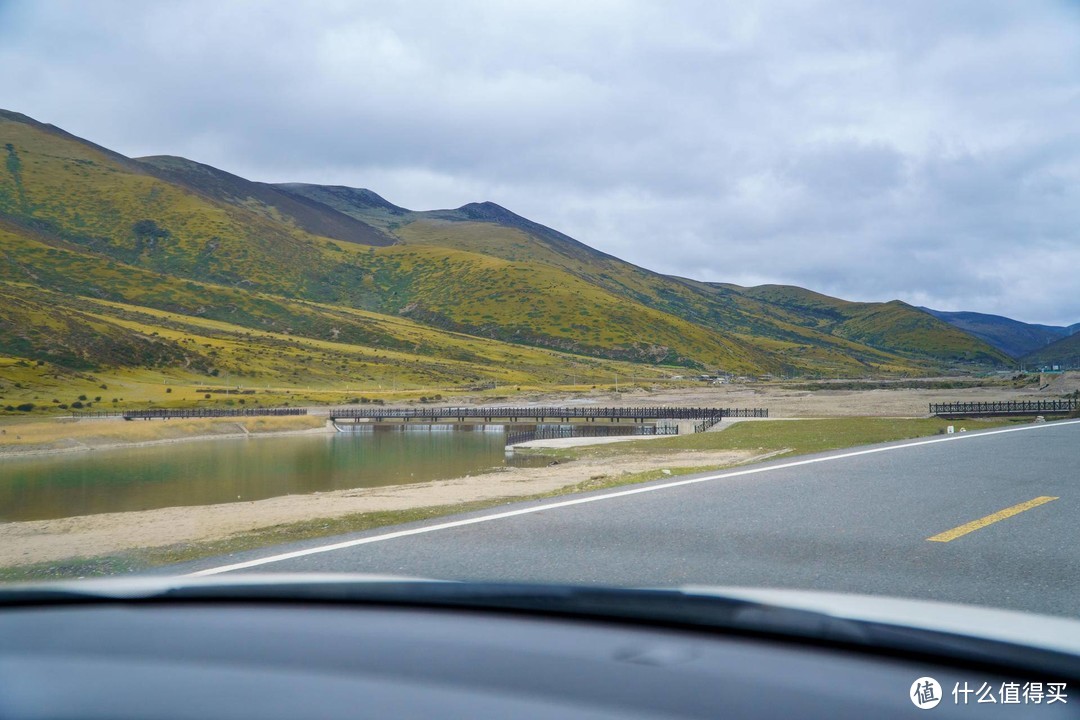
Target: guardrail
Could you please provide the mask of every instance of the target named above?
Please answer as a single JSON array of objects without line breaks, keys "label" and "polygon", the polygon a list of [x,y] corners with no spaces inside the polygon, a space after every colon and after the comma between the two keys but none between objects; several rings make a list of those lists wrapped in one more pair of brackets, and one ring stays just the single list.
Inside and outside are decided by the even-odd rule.
[{"label": "guardrail", "polygon": [[673,420],[686,419],[699,420],[724,417],[768,417],[768,410],[760,408],[741,409],[723,408],[645,407],[622,408],[544,407],[458,407],[454,408],[351,408],[331,409],[329,413],[330,419],[366,419],[371,420],[398,419],[402,420],[423,419],[429,420],[452,419],[462,423],[467,419],[482,419],[487,423],[496,418],[517,422],[524,418],[540,422],[547,420],[566,422],[575,419],[590,421],[605,419],[613,421],[628,419],[640,422],[647,420]]},{"label": "guardrail", "polygon": [[694,429],[694,433],[700,433],[706,431],[723,420],[723,417],[714,417],[712,418],[708,418],[695,424]]},{"label": "guardrail", "polygon": [[93,411],[73,412],[72,417],[76,419],[88,419],[114,417],[121,417],[126,420],[145,419],[172,419],[273,416],[301,416],[309,414],[306,408],[287,408],[279,407],[277,408],[193,408],[159,409],[116,411]]},{"label": "guardrail", "polygon": [[953,418],[977,416],[1007,416],[1068,414],[1080,410],[1080,401],[1073,399],[1063,399],[1059,400],[1013,401],[929,403],[930,413],[938,417]]}]

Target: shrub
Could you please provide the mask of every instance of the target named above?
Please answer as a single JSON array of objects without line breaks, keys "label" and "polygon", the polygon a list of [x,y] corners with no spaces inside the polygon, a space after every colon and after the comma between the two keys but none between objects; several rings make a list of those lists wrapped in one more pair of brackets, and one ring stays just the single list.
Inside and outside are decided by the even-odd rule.
[{"label": "shrub", "polygon": [[71,402],[71,407],[75,409],[81,409],[85,406],[84,405],[81,401],[76,401],[72,403]]},{"label": "shrub", "polygon": [[79,401],[85,401],[89,398],[85,395],[79,395],[78,398]]},{"label": "shrub", "polygon": [[23,412],[28,412],[32,411],[36,407],[34,403],[24,403],[19,405],[14,408],[18,411]]},{"label": "shrub", "polygon": [[172,393],[172,389],[171,387],[167,387],[165,390],[166,394],[168,394]]},{"label": "shrub", "polygon": [[59,410],[60,409],[64,410],[68,409],[69,405],[65,404],[62,403],[57,406]]},{"label": "shrub", "polygon": [[204,395],[204,399],[210,399],[211,397],[212,396],[208,393],[207,393],[205,394]]}]

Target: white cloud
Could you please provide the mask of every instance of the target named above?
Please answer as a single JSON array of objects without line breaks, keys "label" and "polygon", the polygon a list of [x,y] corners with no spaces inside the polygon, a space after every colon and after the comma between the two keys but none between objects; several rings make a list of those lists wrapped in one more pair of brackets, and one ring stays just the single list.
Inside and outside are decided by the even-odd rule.
[{"label": "white cloud", "polygon": [[1080,219],[1080,138],[1073,125],[1080,110],[1080,16],[1074,4],[1044,1],[867,3],[850,0],[807,2],[489,2],[437,3],[97,2],[25,1],[0,4],[0,64],[5,70],[2,104],[131,155],[177,153],[259,180],[339,183],[369,187],[394,202],[424,210],[489,199],[642,266],[701,279],[738,282],[788,282],[853,299],[900,299],[945,308],[993,312],[1058,325],[1080,321],[1076,274]]}]

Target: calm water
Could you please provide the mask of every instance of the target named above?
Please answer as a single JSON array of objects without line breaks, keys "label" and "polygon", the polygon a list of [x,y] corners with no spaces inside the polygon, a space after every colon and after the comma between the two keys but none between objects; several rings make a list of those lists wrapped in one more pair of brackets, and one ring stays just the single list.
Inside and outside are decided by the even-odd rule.
[{"label": "calm water", "polygon": [[285,495],[410,483],[463,476],[510,463],[519,465],[530,460],[509,458],[504,453],[504,433],[496,431],[398,431],[388,428],[377,431],[323,435],[199,441],[159,446],[18,459],[0,459],[0,521],[48,519],[88,514],[256,500]]}]

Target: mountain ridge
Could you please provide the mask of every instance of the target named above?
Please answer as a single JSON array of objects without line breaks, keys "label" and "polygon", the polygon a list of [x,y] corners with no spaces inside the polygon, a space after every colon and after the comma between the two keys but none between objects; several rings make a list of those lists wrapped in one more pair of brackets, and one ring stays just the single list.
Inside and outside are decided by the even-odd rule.
[{"label": "mountain ridge", "polygon": [[1070,326],[1054,326],[1021,322],[1004,316],[968,311],[942,311],[921,307],[920,309],[959,328],[1018,359],[1032,353],[1045,346],[1067,337],[1080,331],[1080,322]]},{"label": "mountain ridge", "polygon": [[[676,278],[633,265],[491,202],[468,203],[457,209],[416,211],[400,207],[365,189],[297,183],[260,183],[175,155],[131,159],[19,114],[0,112],[0,143],[7,154],[6,172],[0,171],[0,280],[28,283],[42,290],[230,323],[232,334],[262,331],[297,333],[314,341],[398,342],[389,335],[360,330],[352,311],[376,313],[372,322],[391,328],[394,318],[408,318],[439,332],[602,360],[678,366],[726,373],[835,374],[913,373],[1006,365],[1009,359],[990,345],[903,303],[851,303],[800,289],[778,292]],[[47,345],[49,339],[25,326],[49,304],[43,300],[21,315],[8,317],[0,354],[11,353],[23,334]],[[436,361],[441,348],[456,344],[433,337],[415,345]],[[479,377],[496,370],[479,368],[467,374]]]}]

